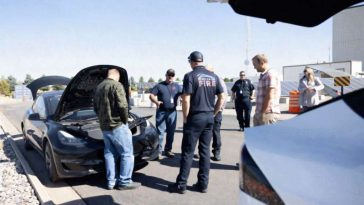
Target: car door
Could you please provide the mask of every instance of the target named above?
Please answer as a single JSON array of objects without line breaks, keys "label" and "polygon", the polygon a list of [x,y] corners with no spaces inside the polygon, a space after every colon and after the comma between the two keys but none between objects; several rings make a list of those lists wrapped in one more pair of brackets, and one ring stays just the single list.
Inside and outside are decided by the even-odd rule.
[{"label": "car door", "polygon": [[45,102],[43,96],[39,96],[33,105],[32,109],[33,113],[38,113],[39,115],[39,119],[28,119],[29,127],[30,129],[27,130],[28,134],[32,136],[32,140],[35,145],[41,150],[42,148],[42,139],[47,128],[45,123],[46,121],[46,111]]}]

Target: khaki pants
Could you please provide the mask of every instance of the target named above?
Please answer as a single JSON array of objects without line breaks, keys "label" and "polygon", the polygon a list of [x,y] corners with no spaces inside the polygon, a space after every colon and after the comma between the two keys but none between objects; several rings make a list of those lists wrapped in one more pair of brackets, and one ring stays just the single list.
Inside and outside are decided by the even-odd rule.
[{"label": "khaki pants", "polygon": [[258,126],[263,125],[273,124],[277,122],[279,118],[280,114],[276,113],[255,113],[253,120],[253,122],[254,126]]}]

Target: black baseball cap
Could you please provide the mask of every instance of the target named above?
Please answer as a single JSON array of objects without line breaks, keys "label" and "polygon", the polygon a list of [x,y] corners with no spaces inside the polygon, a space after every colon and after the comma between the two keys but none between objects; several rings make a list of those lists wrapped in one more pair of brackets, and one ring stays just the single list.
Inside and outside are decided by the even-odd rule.
[{"label": "black baseball cap", "polygon": [[197,62],[203,62],[203,57],[202,53],[198,51],[195,51],[191,53],[188,58],[190,61]]}]

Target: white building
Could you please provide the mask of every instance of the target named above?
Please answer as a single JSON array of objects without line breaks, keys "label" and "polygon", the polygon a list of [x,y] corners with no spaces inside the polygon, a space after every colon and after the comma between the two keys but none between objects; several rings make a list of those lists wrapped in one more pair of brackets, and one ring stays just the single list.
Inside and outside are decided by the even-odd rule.
[{"label": "white building", "polygon": [[[346,9],[339,13],[333,16],[333,39],[332,46],[333,62],[344,61],[359,61],[364,62],[364,5]],[[363,68],[362,70],[359,72],[363,72]]]},{"label": "white building", "polygon": [[[340,62],[322,63],[315,64],[295,65],[287,66],[283,66],[283,80],[286,81],[298,81],[303,75],[303,71],[306,66],[313,68],[313,69],[322,70],[341,71],[346,73],[351,76],[358,77],[360,77],[359,73],[362,72],[362,62],[360,61],[344,61]],[[322,78],[329,77],[331,76],[329,76],[324,73],[320,72],[316,72],[316,75]]]}]

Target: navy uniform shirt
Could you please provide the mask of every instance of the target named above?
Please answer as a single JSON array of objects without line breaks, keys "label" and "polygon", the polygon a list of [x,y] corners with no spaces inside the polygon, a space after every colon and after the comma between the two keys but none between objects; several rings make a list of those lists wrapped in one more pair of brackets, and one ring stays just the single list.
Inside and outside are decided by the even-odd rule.
[{"label": "navy uniform shirt", "polygon": [[235,92],[236,99],[238,100],[252,96],[254,88],[253,84],[251,83],[249,79],[242,79],[244,80],[238,79],[234,84],[231,90],[233,92]]},{"label": "navy uniform shirt", "polygon": [[176,109],[178,97],[181,95],[181,90],[178,84],[172,82],[171,84],[166,83],[168,82],[163,81],[154,86],[151,92],[153,94],[156,96],[157,96],[158,101],[160,101],[164,103],[160,105],[159,109],[164,110],[174,110]]},{"label": "navy uniform shirt", "polygon": [[183,94],[191,94],[190,103],[190,113],[197,112],[213,112],[215,104],[215,95],[223,93],[223,89],[220,83],[219,77],[215,74],[207,70],[202,66],[197,66],[190,73],[185,74],[183,82]]}]

